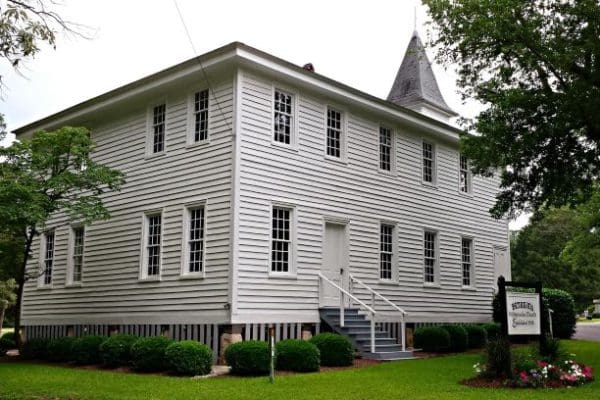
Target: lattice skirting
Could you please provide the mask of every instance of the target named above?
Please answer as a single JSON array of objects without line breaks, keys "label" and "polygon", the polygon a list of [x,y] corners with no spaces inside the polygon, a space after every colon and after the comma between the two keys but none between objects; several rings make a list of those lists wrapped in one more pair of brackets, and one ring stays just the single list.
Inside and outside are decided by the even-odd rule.
[{"label": "lattice skirting", "polygon": [[[283,323],[279,324],[274,324],[275,332],[275,339],[276,341],[288,339],[302,339],[302,334],[303,324],[299,323]],[[242,334],[243,340],[255,340],[266,341],[268,338],[268,334],[269,324],[245,324],[242,329]],[[304,324],[305,328],[309,327],[313,335],[320,333],[320,324],[309,324],[310,326]]]}]

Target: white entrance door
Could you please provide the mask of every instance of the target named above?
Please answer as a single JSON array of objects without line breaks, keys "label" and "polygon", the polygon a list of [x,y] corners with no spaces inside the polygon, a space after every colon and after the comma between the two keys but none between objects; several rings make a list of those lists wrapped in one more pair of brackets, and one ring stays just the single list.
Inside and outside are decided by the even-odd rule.
[{"label": "white entrance door", "polygon": [[506,247],[494,246],[494,284],[497,285],[497,280],[499,276],[503,276],[507,280],[511,280],[511,273],[510,262],[508,254],[508,248]]},{"label": "white entrance door", "polygon": [[[332,223],[327,222],[325,225],[325,236],[323,244],[323,257],[322,274],[339,286],[344,287],[342,279],[342,269],[347,269],[347,253],[346,230],[346,226],[342,224]],[[321,292],[321,306],[324,307],[334,306],[338,307],[340,303],[339,290],[324,281]]]}]

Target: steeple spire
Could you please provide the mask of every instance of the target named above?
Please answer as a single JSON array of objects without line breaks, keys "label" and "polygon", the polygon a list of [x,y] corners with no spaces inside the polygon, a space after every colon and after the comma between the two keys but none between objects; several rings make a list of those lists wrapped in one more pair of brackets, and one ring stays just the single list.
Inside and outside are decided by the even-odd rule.
[{"label": "steeple spire", "polygon": [[402,106],[431,115],[436,116],[440,119],[447,120],[451,117],[458,115],[446,103],[440,91],[438,84],[418,33],[415,29],[406,51],[405,55],[389,94],[387,100],[396,104]]}]

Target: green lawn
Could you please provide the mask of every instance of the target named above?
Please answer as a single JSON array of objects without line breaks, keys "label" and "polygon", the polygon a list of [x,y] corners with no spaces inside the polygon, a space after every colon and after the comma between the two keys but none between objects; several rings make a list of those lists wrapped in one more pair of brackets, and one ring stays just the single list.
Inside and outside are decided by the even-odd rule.
[{"label": "green lawn", "polygon": [[596,322],[600,322],[600,318],[594,318],[590,320],[586,318],[581,318],[577,320],[577,323],[587,323]]},{"label": "green lawn", "polygon": [[[144,400],[175,399],[283,399],[287,400],[304,399],[375,399],[379,400],[402,399],[468,400],[473,399],[544,399],[600,399],[600,381],[577,388],[556,390],[508,389],[495,390],[470,388],[460,385],[459,381],[472,375],[472,365],[480,359],[477,355],[470,354],[438,358],[387,363],[367,368],[329,372],[280,376],[272,386],[265,377],[253,378],[233,378],[193,379],[147,375],[123,374],[106,371],[95,371],[12,362],[0,363],[0,398],[8,400],[29,399],[136,399]],[[567,350],[577,353],[577,359],[594,367],[600,373],[600,343],[580,341],[569,341],[565,343]]]}]

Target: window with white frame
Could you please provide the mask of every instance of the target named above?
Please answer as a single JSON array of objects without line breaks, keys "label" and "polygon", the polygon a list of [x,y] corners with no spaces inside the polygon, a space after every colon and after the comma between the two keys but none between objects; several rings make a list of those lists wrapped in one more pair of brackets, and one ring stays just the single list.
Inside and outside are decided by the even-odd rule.
[{"label": "window with white frame", "polygon": [[424,231],[424,281],[427,283],[435,283],[436,279],[437,253],[436,245],[437,235],[435,232],[429,231]]},{"label": "window with white frame", "polygon": [[205,233],[205,208],[202,206],[188,208],[188,219],[187,250],[187,268],[185,272],[191,274],[196,274],[204,272]]},{"label": "window with white frame", "polygon": [[209,90],[207,89],[194,93],[193,104],[193,122],[194,142],[200,142],[208,140],[208,118],[209,96]]},{"label": "window with white frame", "polygon": [[380,169],[386,171],[391,171],[392,163],[392,133],[390,129],[384,127],[380,127],[379,136],[379,143],[380,165]]},{"label": "window with white frame", "polygon": [[272,222],[271,257],[271,272],[291,272],[290,267],[292,247],[292,237],[291,226],[292,210],[284,207],[274,206],[272,210]]},{"label": "window with white frame", "polygon": [[394,229],[393,225],[385,224],[381,224],[380,229],[380,279],[387,280],[392,280],[393,251],[393,233]]},{"label": "window with white frame", "polygon": [[460,191],[464,193],[471,193],[471,179],[468,158],[461,154],[460,157]]},{"label": "window with white frame", "polygon": [[73,238],[72,236],[71,273],[71,282],[76,283],[81,282],[82,278],[83,263],[84,243],[84,236],[85,234],[84,227],[75,227],[72,232]]},{"label": "window with white frame", "polygon": [[145,277],[157,276],[160,274],[161,252],[162,221],[162,214],[152,214],[150,215],[146,215],[146,232],[145,255]]},{"label": "window with white frame", "polygon": [[337,158],[341,158],[342,136],[342,116],[340,112],[328,107],[327,112],[327,132],[326,155]]},{"label": "window with white frame", "polygon": [[462,274],[462,286],[471,286],[472,280],[472,260],[473,244],[472,239],[462,238],[461,242]]},{"label": "window with white frame", "polygon": [[274,93],[274,134],[273,141],[281,143],[288,144],[292,144],[292,139],[294,119],[293,112],[294,107],[293,102],[293,95],[277,89]]},{"label": "window with white frame", "polygon": [[166,105],[161,103],[160,105],[154,106],[152,110],[152,143],[152,153],[159,153],[164,151],[165,141],[165,131],[166,109]]},{"label": "window with white frame", "polygon": [[54,263],[55,243],[55,235],[54,231],[49,231],[44,234],[44,238],[42,274],[42,285],[50,285],[52,282],[52,276]]},{"label": "window with white frame", "polygon": [[423,165],[422,178],[424,182],[430,183],[434,183],[435,167],[435,162],[434,145],[428,142],[423,141],[422,148],[422,159]]}]

